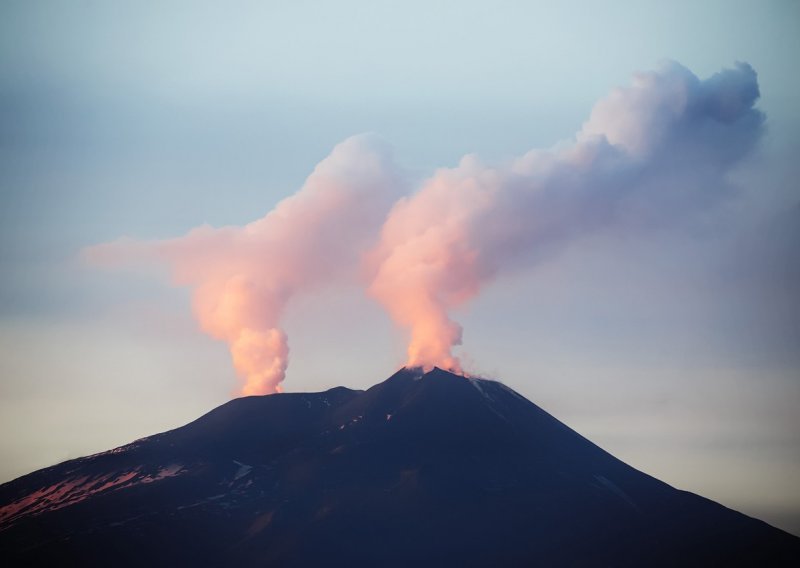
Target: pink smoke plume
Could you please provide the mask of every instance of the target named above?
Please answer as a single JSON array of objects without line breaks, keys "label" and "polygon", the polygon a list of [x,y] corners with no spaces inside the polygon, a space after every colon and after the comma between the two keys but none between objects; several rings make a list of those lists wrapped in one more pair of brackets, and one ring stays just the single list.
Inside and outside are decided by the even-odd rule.
[{"label": "pink smoke plume", "polygon": [[181,238],[146,242],[124,240],[90,248],[89,257],[104,263],[130,263],[138,259],[167,263],[177,285],[193,288],[194,312],[204,332],[229,344],[234,366],[244,380],[243,394],[279,392],[288,361],[288,340],[280,325],[290,298],[362,269],[368,293],[384,306],[393,320],[409,333],[407,365],[464,371],[453,349],[461,343],[462,327],[450,317],[453,310],[470,302],[498,273],[525,269],[584,236],[603,231],[637,231],[670,224],[702,211],[732,193],[728,174],[760,139],[765,116],[753,106],[759,95],[756,74],[748,64],[738,64],[703,81],[675,62],[654,72],[637,74],[630,86],[616,90],[595,105],[588,120],[571,143],[546,150],[536,150],[496,167],[485,166],[475,156],[467,156],[454,168],[438,170],[411,195],[396,200],[403,185],[385,149],[366,137],[356,137],[343,142],[316,168],[302,189],[261,219],[242,227],[198,227]]},{"label": "pink smoke plume", "polygon": [[581,236],[614,226],[616,230],[671,222],[730,193],[726,177],[732,166],[752,147],[762,131],[763,115],[752,106],[759,95],[755,71],[744,63],[702,81],[679,64],[669,63],[657,72],[637,74],[631,86],[617,90],[597,104],[573,143],[559,149],[531,152],[497,169],[484,166],[474,156],[466,156],[456,168],[439,170],[412,196],[401,199],[393,208],[383,228],[380,240],[368,256],[371,276],[368,292],[384,305],[393,319],[409,331],[408,364],[427,368],[433,365],[461,372],[461,364],[452,349],[461,342],[462,329],[450,316],[451,310],[468,302],[498,273],[532,263]]},{"label": "pink smoke plume", "polygon": [[144,242],[125,239],[93,247],[86,251],[89,259],[102,264],[125,264],[154,261],[164,262],[171,268],[173,283],[193,289],[193,310],[202,330],[214,337],[228,343],[235,369],[244,382],[240,393],[247,395],[280,392],[288,362],[289,347],[286,334],[281,328],[281,317],[288,302],[294,295],[311,290],[333,279],[357,273],[360,255],[375,239],[386,213],[398,194],[400,179],[393,167],[387,150],[371,136],[357,136],[342,142],[317,166],[300,191],[281,202],[263,218],[241,227],[198,227],[181,238]]}]

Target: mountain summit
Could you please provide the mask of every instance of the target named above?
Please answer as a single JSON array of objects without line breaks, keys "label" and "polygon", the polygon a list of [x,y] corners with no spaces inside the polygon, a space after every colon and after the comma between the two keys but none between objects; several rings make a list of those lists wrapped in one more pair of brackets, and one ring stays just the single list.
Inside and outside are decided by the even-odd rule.
[{"label": "mountain summit", "polygon": [[403,369],[365,392],[339,387],[318,394],[292,393],[234,399],[183,427],[101,453],[40,470],[0,486],[0,551],[5,565],[200,566],[673,566],[797,565],[800,560],[800,539],[692,493],[677,490],[621,462],[500,382],[460,377],[442,370]]}]

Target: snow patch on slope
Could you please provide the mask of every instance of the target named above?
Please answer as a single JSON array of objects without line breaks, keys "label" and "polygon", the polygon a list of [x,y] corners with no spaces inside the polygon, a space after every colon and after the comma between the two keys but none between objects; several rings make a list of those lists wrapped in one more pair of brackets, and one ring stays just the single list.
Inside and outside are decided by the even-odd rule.
[{"label": "snow patch on slope", "polygon": [[37,515],[47,511],[53,511],[79,503],[89,497],[100,493],[119,490],[141,484],[148,484],[185,473],[186,469],[182,464],[173,463],[161,468],[154,473],[144,474],[139,466],[131,470],[119,471],[103,475],[86,475],[73,477],[55,484],[43,487],[0,508],[0,524],[7,524],[24,515]]},{"label": "snow patch on slope", "polygon": [[605,488],[614,494],[622,499],[632,507],[637,510],[639,509],[635,502],[621,489],[615,484],[602,475],[595,475],[594,478]]},{"label": "snow patch on slope", "polygon": [[233,478],[235,481],[249,474],[253,470],[253,466],[248,465],[235,460],[233,460],[235,464],[239,466],[239,467]]}]

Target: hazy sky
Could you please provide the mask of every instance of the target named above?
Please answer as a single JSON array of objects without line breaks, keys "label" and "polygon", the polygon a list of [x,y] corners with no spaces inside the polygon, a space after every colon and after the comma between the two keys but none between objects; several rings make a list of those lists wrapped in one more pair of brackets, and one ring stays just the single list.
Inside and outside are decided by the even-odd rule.
[{"label": "hazy sky", "polygon": [[[186,290],[167,287],[156,274],[99,270],[80,259],[83,248],[124,236],[153,239],[178,236],[201,223],[241,225],[259,218],[296,189],[339,141],[367,131],[385,140],[411,179],[421,179],[473,152],[490,165],[571,140],[587,119],[594,104],[638,71],[654,69],[665,59],[678,61],[702,79],[744,60],[757,71],[767,130],[759,146],[729,177],[738,190],[700,215],[632,237],[611,231],[587,236],[538,266],[503,275],[455,317],[465,327],[461,357],[474,370],[497,377],[629,464],[683,489],[689,489],[800,535],[800,268],[797,250],[800,243],[800,110],[796,62],[800,49],[800,4],[793,2],[404,2],[52,2],[4,2],[0,8],[0,434],[0,480],[183,424],[230,398],[238,384],[226,346],[197,330]],[[359,286],[342,284],[291,301],[284,318],[292,349],[286,391],[320,390],[340,384],[363,389],[389,376],[404,359],[405,337]]]}]

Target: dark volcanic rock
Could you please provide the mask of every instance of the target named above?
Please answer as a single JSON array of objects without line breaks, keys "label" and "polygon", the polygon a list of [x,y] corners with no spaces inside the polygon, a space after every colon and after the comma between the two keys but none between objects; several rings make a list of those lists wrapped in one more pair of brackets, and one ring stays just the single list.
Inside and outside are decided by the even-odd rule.
[{"label": "dark volcanic rock", "polygon": [[462,378],[437,369],[425,374],[418,370],[405,369],[365,392],[339,388],[315,394],[285,394],[235,399],[186,426],[106,452],[41,470],[0,486],[0,548],[4,565],[189,566],[743,566],[799,565],[800,539],[694,494],[675,489],[619,461],[499,382]]}]

